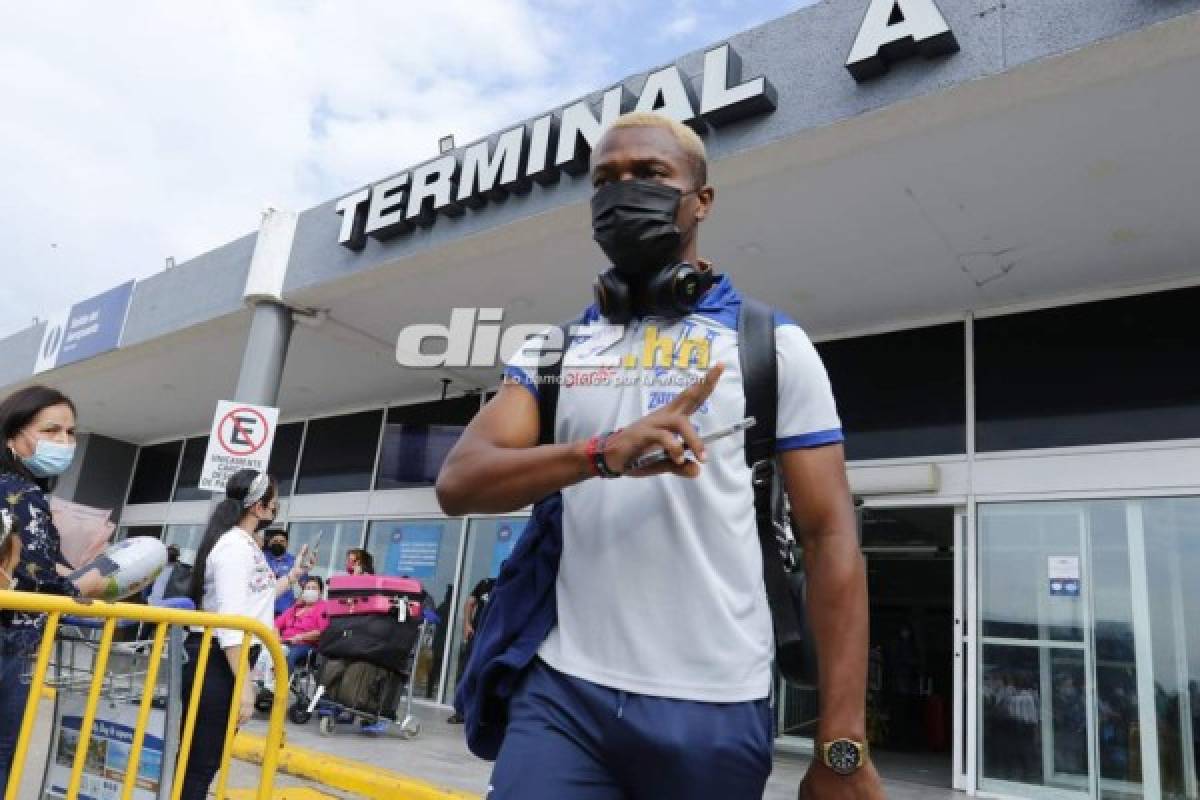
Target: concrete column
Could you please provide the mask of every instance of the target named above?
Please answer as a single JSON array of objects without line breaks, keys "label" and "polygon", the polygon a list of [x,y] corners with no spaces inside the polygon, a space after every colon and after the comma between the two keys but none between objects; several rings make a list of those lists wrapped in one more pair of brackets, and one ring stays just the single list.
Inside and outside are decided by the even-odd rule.
[{"label": "concrete column", "polygon": [[280,303],[269,300],[261,300],[256,303],[250,331],[247,339],[238,380],[233,399],[239,402],[261,405],[276,406],[293,325],[291,310]]}]

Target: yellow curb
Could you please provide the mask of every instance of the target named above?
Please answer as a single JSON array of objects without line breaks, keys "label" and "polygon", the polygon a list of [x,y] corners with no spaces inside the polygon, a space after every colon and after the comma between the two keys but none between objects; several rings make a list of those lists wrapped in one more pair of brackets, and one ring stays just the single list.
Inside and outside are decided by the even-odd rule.
[{"label": "yellow curb", "polygon": [[[272,794],[272,800],[339,800],[335,796],[320,792],[314,789],[305,787],[292,787],[275,790]],[[236,789],[227,791],[225,800],[254,800],[257,796],[257,791],[253,789]]]},{"label": "yellow curb", "polygon": [[[342,758],[306,748],[285,744],[280,751],[279,769],[288,774],[316,782],[334,789],[352,792],[370,800],[479,800],[478,795],[439,787],[421,780],[350,759]],[[266,739],[239,731],[234,739],[232,747],[232,758],[261,764]]]}]

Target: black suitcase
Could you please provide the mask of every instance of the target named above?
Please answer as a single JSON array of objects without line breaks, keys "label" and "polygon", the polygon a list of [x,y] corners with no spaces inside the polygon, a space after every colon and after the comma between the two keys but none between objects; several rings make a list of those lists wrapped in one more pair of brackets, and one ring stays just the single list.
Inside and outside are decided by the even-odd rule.
[{"label": "black suitcase", "polygon": [[412,652],[421,628],[412,621],[398,621],[394,616],[374,615],[356,615],[330,618],[330,623],[318,641],[318,652],[326,658],[357,662],[362,661],[397,673],[407,673]]},{"label": "black suitcase", "polygon": [[364,662],[327,658],[323,663],[318,680],[325,690],[325,697],[338,705],[366,714],[393,719],[402,698],[406,682],[406,675]]}]

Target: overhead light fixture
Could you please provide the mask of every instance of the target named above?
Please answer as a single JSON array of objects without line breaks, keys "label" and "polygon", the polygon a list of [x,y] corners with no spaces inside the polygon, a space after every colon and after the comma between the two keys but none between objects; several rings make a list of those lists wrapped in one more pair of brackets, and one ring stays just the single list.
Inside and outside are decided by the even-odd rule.
[{"label": "overhead light fixture", "polygon": [[852,494],[862,497],[895,494],[937,493],[941,484],[941,477],[939,465],[931,463],[924,464],[879,466],[850,466],[847,471]]}]

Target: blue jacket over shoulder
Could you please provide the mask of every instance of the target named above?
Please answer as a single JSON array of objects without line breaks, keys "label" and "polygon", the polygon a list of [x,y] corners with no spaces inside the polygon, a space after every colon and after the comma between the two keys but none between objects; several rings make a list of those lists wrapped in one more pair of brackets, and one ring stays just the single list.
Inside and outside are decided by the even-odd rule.
[{"label": "blue jacket over shoulder", "polygon": [[556,493],[537,503],[514,551],[504,564],[475,636],[469,660],[457,689],[454,703],[456,711],[464,717],[467,743],[472,753],[485,760],[495,760],[502,744],[508,719],[508,704],[524,672],[534,659],[540,646],[556,623],[556,581],[562,549],[562,496]]}]

